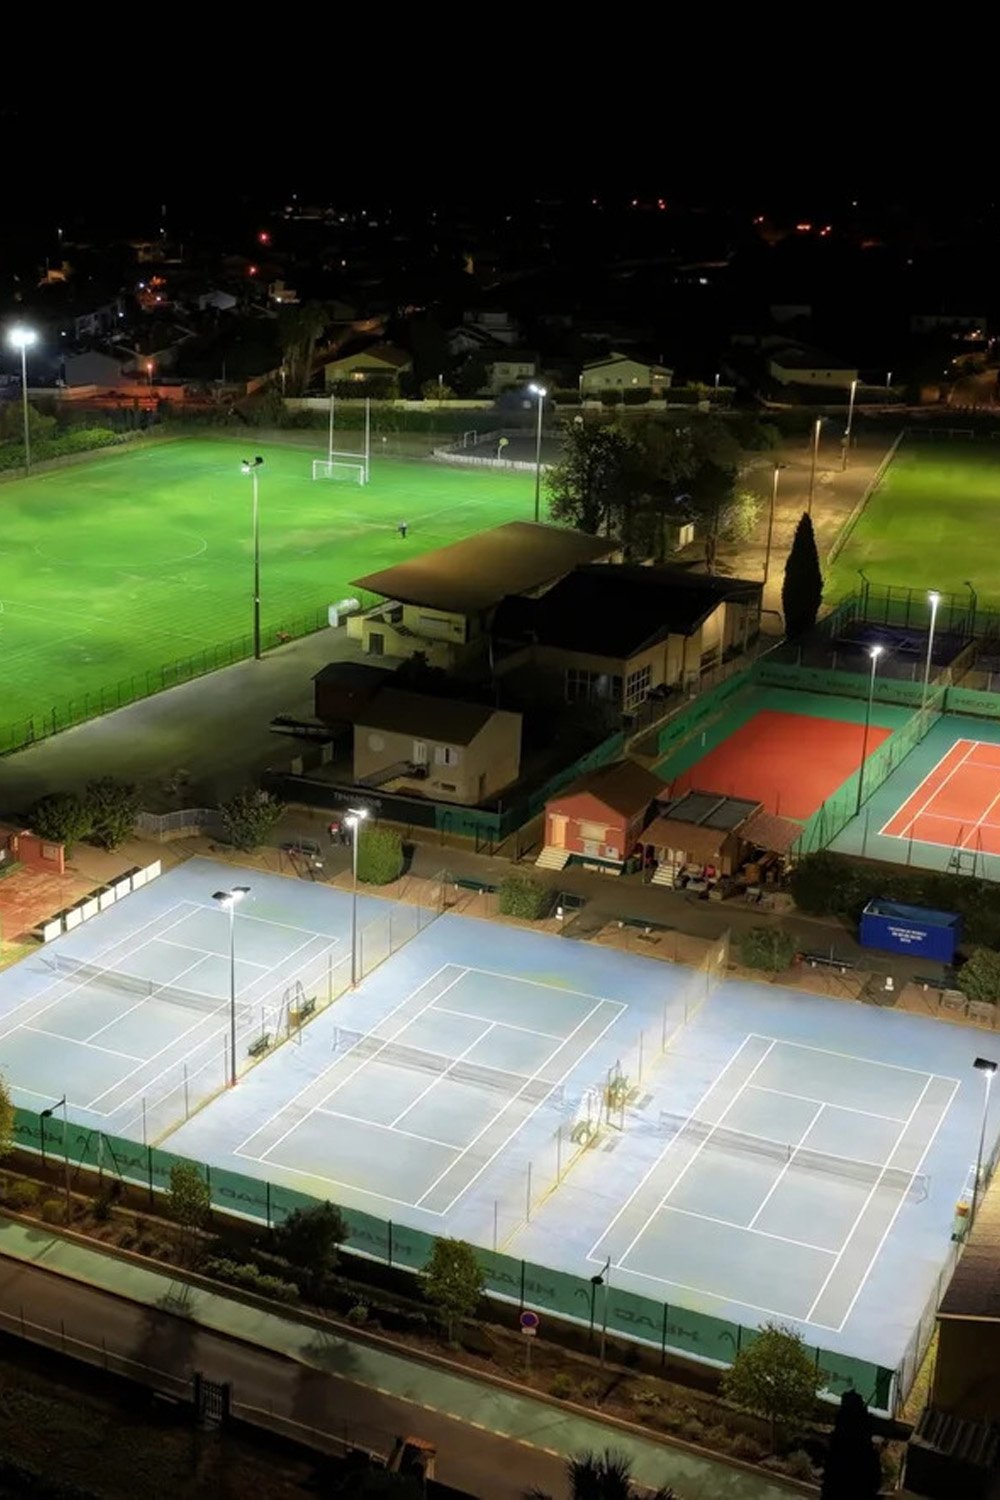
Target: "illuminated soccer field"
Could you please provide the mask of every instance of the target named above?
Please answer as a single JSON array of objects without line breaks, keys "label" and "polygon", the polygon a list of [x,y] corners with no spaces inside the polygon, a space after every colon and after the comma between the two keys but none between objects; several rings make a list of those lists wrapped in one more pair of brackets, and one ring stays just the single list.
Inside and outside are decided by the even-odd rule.
[{"label": "illuminated soccer field", "polygon": [[[312,448],[265,443],[250,432],[235,439],[178,439],[0,485],[3,541],[0,545],[0,752],[192,676],[209,666],[241,658],[251,626],[251,482],[239,469],[242,457],[263,454],[260,488],[263,635],[265,647],[285,633],[301,634],[304,621],[348,593],[350,579],[511,519],[532,518],[535,476],[379,458],[376,453],[370,484],[311,479],[311,459],[324,455],[325,433]],[[400,521],[409,525],[405,542],[396,532]]]},{"label": "illuminated soccer field", "polygon": [[857,590],[859,568],[877,583],[964,595],[966,579],[971,580],[983,602],[1000,603],[1000,535],[994,522],[1000,483],[1000,453],[998,445],[984,441],[944,443],[918,442],[906,438],[829,572],[825,591],[828,602]]}]

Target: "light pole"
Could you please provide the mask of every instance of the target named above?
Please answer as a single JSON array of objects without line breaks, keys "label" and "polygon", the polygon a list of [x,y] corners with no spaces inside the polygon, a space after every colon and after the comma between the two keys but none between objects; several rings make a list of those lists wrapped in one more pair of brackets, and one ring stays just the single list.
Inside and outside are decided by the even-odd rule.
[{"label": "light pole", "polygon": [[344,821],[351,830],[352,836],[352,874],[353,878],[352,895],[351,939],[351,963],[352,987],[358,983],[357,963],[357,897],[358,875],[358,848],[360,829],[362,824],[368,815],[367,809],[361,808],[349,809]]},{"label": "light pole", "polygon": [[974,1224],[978,1208],[987,1122],[991,1085],[998,1066],[996,1062],[982,1057],[977,1057],[974,1061],[974,1068],[983,1075],[985,1087],[981,1128],[977,1156],[970,1223],[970,1227]]},{"label": "light pole", "polygon": [[934,637],[937,611],[940,601],[940,594],[935,591],[929,591],[928,597],[931,613],[921,706],[925,709],[929,690],[929,682],[932,664]]},{"label": "light pole", "polygon": [[786,466],[776,462],[774,463],[765,557],[763,582],[766,587],[769,576],[769,569],[772,545],[774,519],[779,486],[779,477],[781,469]]},{"label": "light pole", "polygon": [[871,669],[869,689],[867,698],[862,749],[858,777],[858,787],[856,813],[860,813],[863,797],[864,774],[872,710],[877,662],[884,649],[880,644],[870,647]]},{"label": "light pole", "polygon": [[602,1311],[602,1323],[599,1354],[599,1361],[602,1368],[605,1364],[606,1358],[606,1343],[608,1316],[608,1294],[610,1279],[611,1260],[609,1256],[601,1273],[596,1274],[590,1278],[592,1287],[591,1312],[591,1329],[593,1325],[593,1298],[598,1286],[603,1287]]},{"label": "light pole", "polygon": [[850,444],[856,395],[859,380],[856,378],[851,382],[848,415],[844,436],[842,459],[842,470],[846,470],[848,461],[848,452]]},{"label": "light pole", "polygon": [[540,515],[541,450],[543,414],[543,403],[548,391],[542,386],[533,383],[529,385],[529,390],[537,399],[536,459],[535,472],[534,521],[539,523]]},{"label": "light pole", "polygon": [[236,998],[237,994],[235,944],[235,913],[237,905],[249,894],[251,888],[244,886],[237,886],[228,891],[219,890],[213,893],[213,899],[229,915],[230,958],[230,1086],[235,1088],[237,1081],[236,1032]]},{"label": "light pole", "polygon": [[61,1109],[63,1114],[63,1133],[64,1177],[65,1205],[65,1223],[69,1225],[71,1217],[71,1189],[68,1130],[67,1100],[65,1094],[56,1104],[40,1112],[40,1120],[52,1118],[56,1110]]},{"label": "light pole", "polygon": [[154,365],[152,361],[147,361],[146,366],[147,379],[150,390],[152,390]]},{"label": "light pole", "polygon": [[260,550],[258,472],[264,461],[261,456],[242,460],[242,471],[244,475],[250,474],[252,481],[252,542],[253,564],[252,605],[253,658],[260,660],[261,655],[260,604]]},{"label": "light pole", "polygon": [[26,356],[28,348],[36,342],[37,336],[34,330],[18,324],[8,333],[8,341],[13,348],[19,349],[21,358],[21,377],[23,424],[23,436],[25,456],[25,472],[30,472],[30,445],[29,412]]},{"label": "light pole", "polygon": [[807,514],[811,517],[818,456],[820,433],[822,417],[816,419],[814,426],[810,476],[807,503]]},{"label": "light pole", "polygon": [[887,393],[891,394],[892,376],[893,371],[888,369],[886,379],[886,387]]}]

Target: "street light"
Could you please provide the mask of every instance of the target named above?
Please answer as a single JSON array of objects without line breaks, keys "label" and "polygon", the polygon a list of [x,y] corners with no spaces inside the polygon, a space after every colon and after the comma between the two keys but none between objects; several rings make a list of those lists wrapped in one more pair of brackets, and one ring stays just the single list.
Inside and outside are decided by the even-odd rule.
[{"label": "street light", "polygon": [[253,562],[252,607],[253,649],[254,658],[259,660],[261,655],[260,606],[260,542],[259,519],[258,472],[264,461],[260,455],[252,459],[243,459],[242,464],[243,475],[250,475],[252,480],[252,540]]},{"label": "street light", "polygon": [[357,967],[357,897],[358,875],[358,848],[360,827],[368,815],[367,809],[361,808],[349,809],[344,821],[352,833],[352,871],[353,877],[351,933],[351,964],[352,986],[356,986],[358,980]]},{"label": "street light", "polygon": [[842,459],[842,469],[846,471],[848,459],[848,453],[851,437],[855,402],[858,382],[856,377],[851,383],[850,392],[848,416],[844,435]]},{"label": "street light", "polygon": [[807,502],[807,513],[811,518],[817,463],[821,424],[823,419],[820,417],[815,420],[812,449],[811,468]]},{"label": "street light", "polygon": [[30,472],[30,447],[29,414],[26,357],[27,349],[35,343],[37,338],[35,331],[22,325],[17,325],[8,332],[8,341],[13,348],[20,350],[23,421],[23,436],[25,455],[25,472]]},{"label": "street light", "polygon": [[871,671],[868,698],[867,699],[861,759],[859,768],[856,813],[860,813],[863,797],[864,774],[872,710],[877,662],[884,649],[881,645],[875,645],[870,648],[869,653],[871,661]]},{"label": "street light", "polygon": [[767,535],[763,582],[766,587],[768,581],[773,532],[774,519],[778,494],[780,472],[786,465],[775,462],[773,468],[773,476]]},{"label": "street light", "polygon": [[976,1057],[973,1067],[983,1075],[985,1087],[981,1129],[977,1156],[970,1224],[974,1224],[977,1212],[984,1150],[991,1085],[998,1066],[996,1062],[982,1057]]},{"label": "street light", "polygon": [[230,1086],[235,1088],[237,1081],[236,1032],[236,997],[237,993],[235,947],[235,913],[237,905],[250,893],[250,886],[237,886],[228,891],[222,890],[213,893],[213,899],[229,916],[230,956]]},{"label": "street light", "polygon": [[921,705],[921,709],[925,708],[929,690],[929,682],[932,663],[933,646],[937,611],[940,601],[940,593],[931,590],[928,594],[928,600],[931,610],[931,614]]},{"label": "street light", "polygon": [[536,462],[534,512],[534,521],[539,523],[540,515],[541,448],[542,438],[543,405],[547,392],[545,387],[532,383],[529,387],[529,391],[537,397]]},{"label": "street light", "polygon": [[55,1112],[61,1108],[63,1115],[64,1180],[65,1202],[65,1221],[68,1226],[71,1219],[71,1194],[68,1128],[67,1100],[65,1094],[56,1104],[40,1112],[41,1121],[52,1118]]},{"label": "street light", "polygon": [[152,361],[147,361],[146,366],[146,370],[149,388],[152,390],[154,365]]},{"label": "street light", "polygon": [[594,1302],[597,1286],[603,1286],[602,1324],[599,1357],[599,1363],[603,1368],[606,1358],[606,1341],[608,1317],[608,1295],[610,1280],[611,1257],[609,1256],[601,1273],[597,1273],[590,1278],[592,1290],[591,1297],[591,1334],[593,1329],[594,1317]]}]

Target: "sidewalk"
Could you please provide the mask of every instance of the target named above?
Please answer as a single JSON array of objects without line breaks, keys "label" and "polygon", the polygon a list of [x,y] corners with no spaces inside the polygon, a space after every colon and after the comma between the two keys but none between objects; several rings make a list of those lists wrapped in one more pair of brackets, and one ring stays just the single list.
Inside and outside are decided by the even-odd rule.
[{"label": "sidewalk", "polygon": [[280,1315],[192,1286],[183,1280],[0,1217],[0,1255],[34,1265],[145,1307],[174,1313],[185,1322],[264,1349],[287,1359],[545,1452],[563,1457],[611,1445],[631,1458],[636,1479],[649,1486],[676,1485],[679,1500],[787,1500],[790,1493],[809,1493],[804,1487],[743,1470],[645,1438],[554,1405],[330,1333],[322,1332],[289,1314]]}]

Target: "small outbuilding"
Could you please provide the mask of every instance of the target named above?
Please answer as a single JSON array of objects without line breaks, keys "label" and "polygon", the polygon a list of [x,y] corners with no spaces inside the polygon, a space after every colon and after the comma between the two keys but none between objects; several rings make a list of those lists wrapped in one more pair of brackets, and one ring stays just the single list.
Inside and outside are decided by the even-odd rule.
[{"label": "small outbuilding", "polygon": [[663,781],[633,761],[624,760],[588,773],[548,801],[545,810],[544,848],[536,863],[545,868],[562,869],[571,861],[611,873],[619,874],[636,849],[657,797],[663,790]]}]

